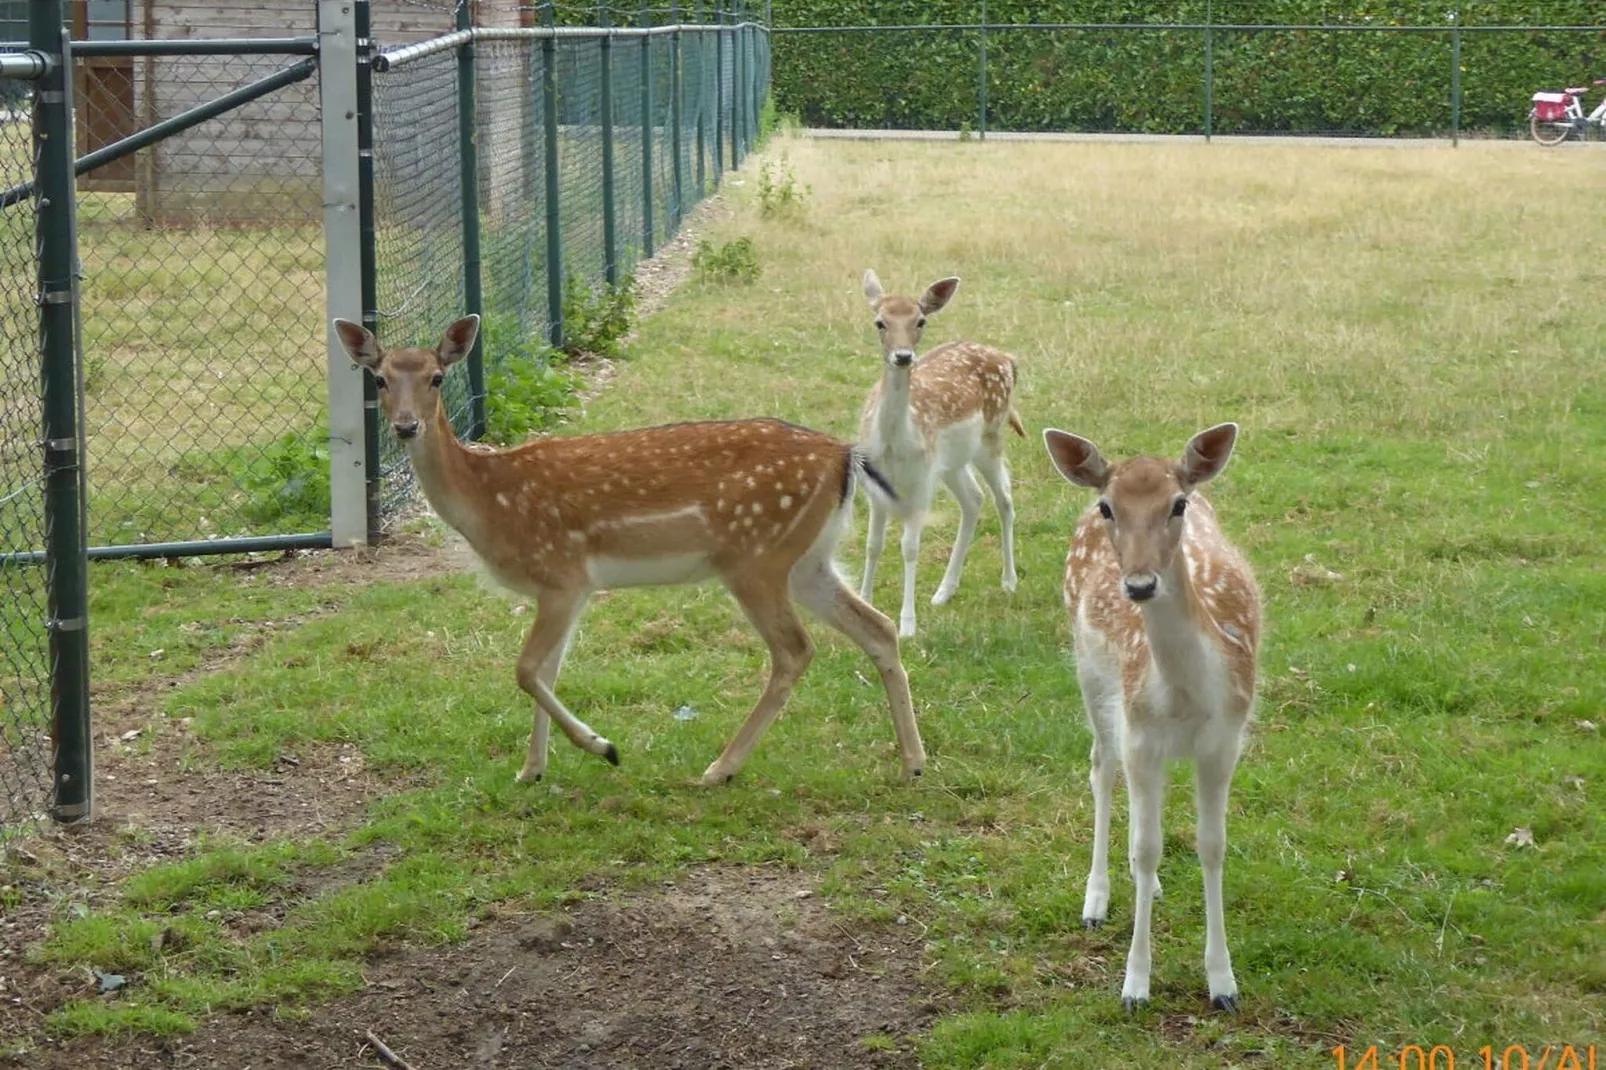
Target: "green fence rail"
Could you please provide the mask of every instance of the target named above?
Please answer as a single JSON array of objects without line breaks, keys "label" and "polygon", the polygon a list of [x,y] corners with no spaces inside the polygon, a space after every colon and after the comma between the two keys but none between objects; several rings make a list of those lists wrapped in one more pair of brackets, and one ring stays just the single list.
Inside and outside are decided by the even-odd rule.
[{"label": "green fence rail", "polygon": [[[575,294],[631,285],[635,265],[665,246],[687,215],[752,148],[769,72],[767,29],[742,14],[715,7],[712,22],[681,21],[685,8],[638,9],[635,25],[556,26],[551,4],[537,11],[542,26],[461,27],[432,40],[383,51],[358,73],[371,87],[373,244],[370,262],[372,302],[362,313],[385,346],[434,343],[444,326],[467,311],[483,315],[479,350],[448,376],[445,394],[458,434],[476,438],[485,428],[485,398],[510,360],[537,360],[565,340],[564,306]],[[404,453],[390,435],[378,434],[381,524],[389,525],[413,498],[413,483]]]},{"label": "green fence rail", "polygon": [[[1432,23],[1394,24],[1382,14],[1307,23],[1234,20],[1243,5],[1217,0],[1182,4],[1195,18],[1145,21],[986,21],[986,0],[980,0],[978,21],[773,27],[777,73],[774,90],[777,107],[816,127],[1033,132],[1116,132],[1201,135],[1478,136],[1526,134],[1530,94],[1601,75],[1606,36],[1599,9],[1577,4],[1529,9],[1525,21],[1478,21],[1480,4],[1443,4]],[[1546,13],[1579,16],[1572,22],[1544,19]]]}]

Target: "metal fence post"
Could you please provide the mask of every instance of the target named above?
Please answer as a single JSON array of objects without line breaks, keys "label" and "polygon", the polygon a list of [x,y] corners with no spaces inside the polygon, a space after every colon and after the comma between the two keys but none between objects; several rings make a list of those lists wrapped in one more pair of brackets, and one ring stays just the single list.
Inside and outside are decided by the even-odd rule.
[{"label": "metal fence post", "polygon": [[[654,243],[652,151],[653,152],[651,35],[641,34],[640,69],[641,85],[640,96],[641,118],[643,198],[642,211],[644,257],[651,257],[654,253]],[[651,15],[647,0],[642,0],[640,7],[640,26],[644,29],[651,28]]]},{"label": "metal fence post", "polygon": [[1207,143],[1213,138],[1213,7],[1211,0],[1206,1],[1206,24],[1204,32],[1204,133]]},{"label": "metal fence post", "polygon": [[[377,231],[375,215],[374,116],[372,80],[374,45],[371,32],[371,0],[352,0],[356,42],[356,100],[358,187],[358,210],[360,241],[361,316],[363,325],[377,336],[379,329],[377,267]],[[359,374],[363,393],[363,442],[369,541],[381,537],[385,518],[383,512],[383,477],[380,446],[380,409],[376,386],[372,378],[353,368]]]},{"label": "metal fence post", "polygon": [[[544,130],[546,261],[548,317],[548,342],[555,348],[561,348],[564,343],[563,297],[565,280],[563,265],[561,233],[557,90],[557,63],[555,34],[542,39],[543,126]],[[548,0],[543,6],[543,24],[550,29],[556,24],[553,0]]]},{"label": "metal fence post", "polygon": [[715,89],[714,114],[715,118],[714,141],[714,178],[716,189],[721,183],[725,166],[724,77],[724,0],[716,0],[714,17],[715,61],[714,77]]},{"label": "metal fence post", "polygon": [[[609,287],[616,287],[619,283],[616,206],[615,201],[616,181],[612,86],[612,69],[613,59],[612,36],[611,32],[603,34],[600,43],[601,56],[600,87],[603,216],[605,275]],[[611,25],[607,0],[598,4],[599,25],[606,30]]]},{"label": "metal fence post", "polygon": [[987,125],[987,84],[988,70],[987,49],[988,41],[986,0],[982,0],[981,7],[979,46],[978,115],[978,138],[985,141]]},{"label": "metal fence post", "polygon": [[[699,28],[695,33],[698,62],[697,66],[699,78],[696,101],[696,126],[695,135],[696,149],[695,178],[697,195],[700,200],[706,189],[706,105],[705,92],[707,81],[707,32]],[[700,27],[703,23],[703,10],[701,0],[697,0],[694,11],[694,23]]]},{"label": "metal fence post", "polygon": [[733,170],[740,167],[745,155],[744,148],[745,120],[744,111],[745,86],[743,76],[744,43],[742,25],[742,8],[739,2],[732,7],[733,28],[732,33],[732,111],[731,134],[731,165]]},{"label": "metal fence post", "polygon": [[367,14],[367,0],[355,3],[319,0],[318,19],[326,287],[327,375],[332,544],[337,548],[363,544],[370,539],[369,476],[378,474],[370,470],[367,446],[367,377],[349,357],[332,329],[336,317],[358,322],[367,322],[364,286],[360,111],[358,93],[356,8]]},{"label": "metal fence post", "polygon": [[[458,101],[463,271],[465,314],[483,314],[476,122],[475,44],[472,39],[458,46]],[[483,436],[485,425],[484,331],[477,336],[467,360],[470,400],[470,426],[466,437],[476,440]],[[456,9],[456,27],[460,30],[472,29],[471,0],[459,0]]]},{"label": "metal fence post", "polygon": [[673,191],[674,201],[671,212],[672,225],[677,228],[685,213],[683,162],[682,157],[683,144],[682,127],[683,117],[682,52],[681,12],[679,0],[673,0],[671,7],[672,24],[677,27],[671,34],[671,60],[670,83],[671,107],[671,151],[673,155]]},{"label": "metal fence post", "polygon": [[1461,76],[1461,50],[1462,42],[1460,5],[1456,4],[1453,13],[1452,44],[1452,75],[1451,84],[1452,106],[1452,147],[1458,147],[1462,105]]},{"label": "metal fence post", "polygon": [[52,818],[67,824],[92,817],[93,760],[89,694],[87,567],[82,462],[83,452],[76,333],[77,310],[74,157],[72,135],[71,62],[61,0],[38,0],[30,6],[30,47],[50,57],[53,64],[37,84],[33,130],[36,172],[39,320],[42,369],[44,503],[50,651],[52,739],[55,751]]}]

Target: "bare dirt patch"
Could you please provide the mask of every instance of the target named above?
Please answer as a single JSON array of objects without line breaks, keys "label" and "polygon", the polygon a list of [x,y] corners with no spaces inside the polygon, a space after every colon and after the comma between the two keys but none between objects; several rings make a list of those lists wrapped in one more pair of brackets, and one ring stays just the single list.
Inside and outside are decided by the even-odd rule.
[{"label": "bare dirt patch", "polygon": [[900,927],[850,931],[834,919],[805,876],[775,868],[698,870],[656,893],[583,902],[561,914],[504,916],[485,923],[471,939],[457,947],[405,953],[373,962],[364,991],[313,1009],[306,1020],[278,1019],[272,1010],[215,1019],[193,1036],[171,1040],[89,1040],[36,1051],[30,1065],[41,1068],[264,1067],[331,1068],[385,1065],[364,1037],[369,1030],[416,1069],[497,1067],[792,1070],[796,1068],[911,1067],[917,1065],[910,1036],[926,1028],[939,1010],[920,993],[920,935]]}]

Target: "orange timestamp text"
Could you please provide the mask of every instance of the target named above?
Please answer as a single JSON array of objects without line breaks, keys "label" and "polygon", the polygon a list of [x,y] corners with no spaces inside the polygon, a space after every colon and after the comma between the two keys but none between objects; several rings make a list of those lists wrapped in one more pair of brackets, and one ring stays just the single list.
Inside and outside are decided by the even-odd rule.
[{"label": "orange timestamp text", "polygon": [[[1464,1060],[1461,1065],[1472,1070],[1598,1070],[1596,1045],[1549,1045],[1531,1048],[1521,1045],[1512,1045],[1502,1048],[1486,1045]],[[1447,1045],[1424,1046],[1408,1045],[1396,1051],[1382,1051],[1376,1044],[1361,1050],[1339,1046],[1331,1049],[1336,1061],[1336,1070],[1455,1070],[1457,1063],[1456,1053]]]}]

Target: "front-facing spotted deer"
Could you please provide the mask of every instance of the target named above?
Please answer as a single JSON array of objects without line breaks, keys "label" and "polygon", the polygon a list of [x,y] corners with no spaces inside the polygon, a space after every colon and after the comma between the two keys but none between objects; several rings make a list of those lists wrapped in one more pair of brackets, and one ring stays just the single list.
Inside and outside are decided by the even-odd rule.
[{"label": "front-facing spotted deer", "polygon": [[848,636],[870,655],[886,688],[906,776],[921,775],[925,758],[892,623],[847,588],[833,570],[831,554],[850,517],[853,491],[861,475],[876,493],[890,494],[882,478],[857,449],[820,433],[774,420],[691,423],[608,434],[549,438],[494,452],[465,449],[454,434],[441,399],[442,376],[473,347],[480,319],[471,315],[448,327],[438,347],[383,351],[372,334],[356,323],[335,319],[337,334],[351,358],[373,375],[385,417],[405,446],[421,488],[440,518],[462,535],[496,580],[538,600],[538,614],[517,664],[517,682],[535,701],[533,729],[519,781],[540,780],[546,768],[549,717],[577,746],[617,764],[617,749],[567,710],[553,689],[572,632],[589,597],[598,590],[631,586],[686,584],[717,576],[727,586],[770,648],[772,668],[767,687],[738,733],[703,775],[707,784],[734,777],[782,706],[813,656],[813,644],[794,610],[794,599]]},{"label": "front-facing spotted deer", "polygon": [[[1013,503],[1002,435],[1006,425],[1024,438],[1024,430],[1012,404],[1016,375],[1014,358],[995,348],[971,342],[946,343],[917,358],[916,353],[927,317],[946,305],[960,282],[956,276],[932,284],[918,300],[885,294],[874,270],[867,270],[862,283],[882,345],[883,376],[864,404],[859,438],[908,507],[901,544],[905,572],[899,634],[912,637],[916,629],[915,585],[922,528],[939,479],[951,490],[960,505],[960,524],[945,574],[931,602],[944,606],[957,590],[963,566],[978,521],[983,495],[975,473],[988,485],[1000,517],[1003,589],[1013,592],[1017,584],[1013,553]],[[890,511],[872,497],[861,596],[870,599]]]},{"label": "front-facing spotted deer", "polygon": [[1236,440],[1237,426],[1228,422],[1199,433],[1187,444],[1180,462],[1141,457],[1111,466],[1090,441],[1052,428],[1043,434],[1051,460],[1066,480],[1101,492],[1077,525],[1067,562],[1063,596],[1072,619],[1077,672],[1094,739],[1090,780],[1095,804],[1094,846],[1083,911],[1083,925],[1097,927],[1107,918],[1109,825],[1117,761],[1124,767],[1130,799],[1129,856],[1136,896],[1133,934],[1122,999],[1129,1010],[1148,1000],[1150,991],[1150,920],[1162,847],[1161,817],[1167,762],[1189,758],[1196,764],[1197,848],[1203,872],[1207,921],[1205,963],[1211,1003],[1219,1009],[1235,1010],[1237,990],[1226,942],[1222,896],[1227,794],[1254,703],[1262,604],[1249,564],[1223,535],[1210,504],[1195,489],[1224,470]]}]

